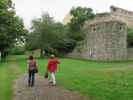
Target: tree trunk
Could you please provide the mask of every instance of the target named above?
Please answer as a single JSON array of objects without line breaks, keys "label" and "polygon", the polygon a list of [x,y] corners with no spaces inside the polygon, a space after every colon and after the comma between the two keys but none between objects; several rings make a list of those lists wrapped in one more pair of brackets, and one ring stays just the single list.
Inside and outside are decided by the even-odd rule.
[{"label": "tree trunk", "polygon": [[5,53],[7,52],[1,51],[1,61],[5,60],[7,54]]},{"label": "tree trunk", "polygon": [[42,59],[44,55],[43,54],[43,49],[41,49],[40,52],[40,56]]}]

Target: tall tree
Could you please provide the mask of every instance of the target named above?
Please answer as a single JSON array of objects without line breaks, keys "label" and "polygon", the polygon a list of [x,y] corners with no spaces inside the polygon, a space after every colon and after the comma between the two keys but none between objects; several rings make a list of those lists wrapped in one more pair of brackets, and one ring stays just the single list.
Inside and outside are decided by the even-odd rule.
[{"label": "tall tree", "polygon": [[0,52],[2,53],[2,57],[3,57],[7,54],[6,53],[11,45],[13,45],[16,41],[18,39],[22,38],[26,32],[26,28],[25,30],[24,25],[22,19],[17,16],[16,17],[15,10],[13,4],[11,0],[0,0]]},{"label": "tall tree", "polygon": [[[55,22],[52,17],[50,17],[48,13],[44,13],[41,17],[42,18],[34,19],[32,22],[32,33],[29,35],[30,39],[28,39],[27,43],[28,47],[32,47],[30,49],[38,48],[42,50],[40,51],[51,49],[48,51],[55,49],[56,46],[57,48],[57,44],[62,40],[63,32],[64,32],[63,28],[64,26],[60,23]],[[41,54],[42,56],[42,51]]]},{"label": "tall tree", "polygon": [[70,12],[70,13],[72,16],[72,18],[69,24],[68,23],[69,27],[69,34],[68,34],[70,38],[75,39],[73,40],[79,41],[84,39],[84,35],[82,29],[83,26],[85,21],[91,19],[93,19],[95,15],[93,12],[94,11],[90,8],[85,8],[87,7],[81,8],[83,7],[79,7],[75,8],[72,8]]}]

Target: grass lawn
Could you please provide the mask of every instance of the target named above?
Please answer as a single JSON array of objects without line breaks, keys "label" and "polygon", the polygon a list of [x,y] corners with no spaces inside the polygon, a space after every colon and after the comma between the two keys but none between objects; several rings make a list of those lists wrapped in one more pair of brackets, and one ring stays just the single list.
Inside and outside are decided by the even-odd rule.
[{"label": "grass lawn", "polygon": [[0,100],[12,100],[13,88],[13,83],[15,79],[16,79],[18,75],[22,74],[24,71],[24,67],[21,67],[21,68],[17,66],[15,58],[14,61],[11,57],[12,60],[7,59],[9,60],[3,63],[0,63]]},{"label": "grass lawn", "polygon": [[[133,62],[129,61],[125,62],[99,62],[89,61],[79,60],[65,59],[61,59],[61,64],[59,65],[59,69],[57,75],[57,81],[59,85],[64,87],[70,90],[73,90],[78,91],[82,94],[87,96],[91,99],[89,100],[133,100]],[[43,76],[44,73],[44,66],[46,66],[46,60],[40,60],[42,59],[38,60],[40,67],[40,71]]]},{"label": "grass lawn", "polygon": [[[84,95],[88,96],[91,100],[133,100],[133,63],[132,61],[118,62],[99,62],[82,60],[66,59],[60,59],[61,63],[59,66],[59,69],[56,76],[57,76],[57,81],[58,85],[62,86],[68,89],[73,91],[77,91]],[[26,59],[23,59],[24,56],[18,56],[14,58],[18,59],[16,60],[8,61],[8,62],[0,64],[0,100],[11,100],[12,92],[12,87],[13,81],[18,75],[23,73],[26,68]],[[47,60],[45,59],[38,59],[39,69],[40,74],[44,76],[44,71],[47,64]]]}]

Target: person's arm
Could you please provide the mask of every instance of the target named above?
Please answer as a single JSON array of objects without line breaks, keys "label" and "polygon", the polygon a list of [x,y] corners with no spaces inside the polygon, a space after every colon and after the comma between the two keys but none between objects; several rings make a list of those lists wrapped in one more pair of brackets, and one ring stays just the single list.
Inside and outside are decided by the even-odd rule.
[{"label": "person's arm", "polygon": [[[60,62],[57,58],[56,60],[56,63],[59,64],[60,64]],[[57,64],[57,73],[60,69],[58,65]]]},{"label": "person's arm", "polygon": [[57,58],[56,60],[57,64],[60,64],[60,62]]},{"label": "person's arm", "polygon": [[50,66],[50,62],[51,64],[50,60],[48,60],[47,69],[47,71]]},{"label": "person's arm", "polygon": [[36,61],[34,61],[35,63],[36,69],[38,69],[38,65]]},{"label": "person's arm", "polygon": [[27,70],[29,70],[29,61],[27,61]]}]

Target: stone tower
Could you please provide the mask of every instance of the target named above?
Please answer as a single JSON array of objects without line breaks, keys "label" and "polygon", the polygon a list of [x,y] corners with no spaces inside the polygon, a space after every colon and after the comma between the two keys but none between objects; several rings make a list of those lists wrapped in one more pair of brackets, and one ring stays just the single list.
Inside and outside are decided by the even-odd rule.
[{"label": "stone tower", "polygon": [[74,57],[78,57],[87,59],[100,60],[119,60],[126,59],[127,53],[127,29],[126,24],[120,21],[109,18],[103,21],[99,20],[89,21],[85,23],[85,27],[84,28],[86,32],[86,36],[85,40],[80,43],[80,45],[78,45],[72,53],[71,55]]},{"label": "stone tower", "polygon": [[69,56],[74,57],[89,59],[100,60],[120,60],[127,59],[127,27],[133,27],[133,12],[122,9],[117,7],[111,6],[110,8],[111,12],[109,13],[102,13],[96,14],[95,18],[93,20],[89,20],[85,22],[84,27],[86,34],[85,40],[79,43],[73,51],[73,52],[69,54]]},{"label": "stone tower", "polygon": [[132,28],[133,26],[133,12],[131,11],[126,10],[118,7],[112,6],[110,8],[110,13],[112,17],[116,17],[115,18],[124,22],[128,25],[127,26]]},{"label": "stone tower", "polygon": [[86,23],[85,27],[86,31],[86,38],[84,42],[85,43],[85,47],[82,52],[82,57],[85,58],[100,60],[116,60],[125,59],[127,54],[127,40],[126,42],[127,35],[127,31],[126,24],[120,21],[116,20],[105,20],[107,21],[92,23]]}]

